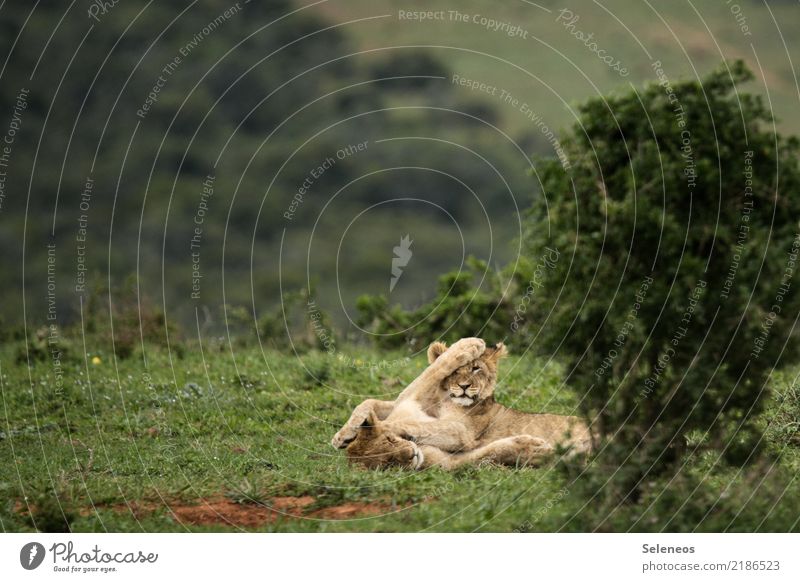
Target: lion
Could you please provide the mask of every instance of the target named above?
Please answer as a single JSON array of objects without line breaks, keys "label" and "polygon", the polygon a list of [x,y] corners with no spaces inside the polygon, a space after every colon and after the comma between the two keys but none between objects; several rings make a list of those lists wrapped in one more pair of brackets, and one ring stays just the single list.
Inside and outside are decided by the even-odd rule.
[{"label": "lion", "polygon": [[457,370],[480,357],[486,348],[484,341],[479,338],[463,338],[448,348],[443,342],[434,342],[428,349],[429,366],[393,401],[369,399],[358,405],[347,422],[334,436],[330,444],[337,448],[345,448],[355,439],[368,417],[374,413],[376,420],[390,422],[395,433],[404,438],[413,440],[419,444],[433,445],[446,451],[458,451],[475,447],[475,442],[468,436],[467,429],[459,420],[439,419],[440,408],[447,402],[447,396],[440,388],[443,381]]},{"label": "lion", "polygon": [[553,447],[543,439],[526,435],[502,438],[469,451],[451,453],[434,446],[418,444],[412,440],[398,436],[387,422],[379,420],[374,411],[370,411],[354,439],[347,445],[346,452],[349,460],[370,469],[382,469],[390,467],[410,468],[416,470],[437,466],[449,471],[467,464],[479,464],[483,462],[515,466],[538,466],[552,458],[554,451]]},{"label": "lion", "polygon": [[593,438],[587,425],[580,417],[545,413],[528,413],[506,407],[494,400],[499,360],[507,356],[507,347],[500,342],[493,348],[487,348],[481,356],[472,362],[457,369],[443,381],[442,388],[448,391],[449,401],[440,411],[440,417],[443,421],[456,420],[463,422],[479,444],[484,444],[508,437],[527,435],[542,439],[552,444],[567,447],[574,453],[589,452]]},{"label": "lion", "polygon": [[[439,396],[436,423],[427,427],[447,430],[458,427],[453,435],[440,435],[435,439],[425,430],[418,439],[419,427],[405,418],[393,419],[391,413],[382,419],[376,414],[368,414],[356,435],[346,446],[349,459],[371,467],[400,466],[418,469],[436,465],[450,470],[464,464],[488,461],[506,465],[538,466],[552,458],[559,447],[566,449],[569,455],[588,453],[592,447],[592,435],[586,423],[578,417],[543,413],[526,413],[503,406],[494,400],[498,362],[507,355],[507,348],[501,343],[492,348],[486,348],[479,357],[457,368],[441,381],[437,389]],[[444,345],[438,345],[428,353],[443,353]],[[436,441],[448,444],[445,448],[436,445]]]}]

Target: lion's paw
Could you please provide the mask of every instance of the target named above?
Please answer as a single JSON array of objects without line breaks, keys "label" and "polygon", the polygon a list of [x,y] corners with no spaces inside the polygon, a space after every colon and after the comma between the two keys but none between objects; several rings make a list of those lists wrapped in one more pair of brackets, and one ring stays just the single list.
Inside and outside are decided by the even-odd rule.
[{"label": "lion's paw", "polygon": [[356,438],[357,434],[356,429],[348,425],[339,430],[334,436],[331,441],[332,447],[339,449],[346,448],[350,442],[351,442]]},{"label": "lion's paw", "polygon": [[484,353],[486,346],[484,340],[477,338],[463,338],[452,345],[447,351],[448,354],[452,354],[453,361],[456,368],[463,366],[479,358]]},{"label": "lion's paw", "polygon": [[348,421],[334,436],[331,441],[332,447],[339,449],[346,448],[357,436],[359,428],[367,418],[367,414],[362,412],[363,411],[356,410]]}]

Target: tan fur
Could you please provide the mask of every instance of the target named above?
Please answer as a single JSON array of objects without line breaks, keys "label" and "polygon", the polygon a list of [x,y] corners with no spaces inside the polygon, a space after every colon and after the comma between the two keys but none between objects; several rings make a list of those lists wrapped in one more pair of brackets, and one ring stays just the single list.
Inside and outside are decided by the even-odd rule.
[{"label": "tan fur", "polygon": [[499,360],[508,354],[504,345],[498,344],[497,348],[487,348],[483,355],[475,361],[459,368],[450,376],[443,381],[451,400],[441,408],[440,417],[443,421],[450,420],[464,422],[479,446],[507,437],[527,435],[543,439],[555,446],[571,447],[574,452],[587,452],[591,447],[591,434],[585,422],[578,417],[543,413],[527,413],[506,407],[496,402],[494,398]]},{"label": "tan fur", "polygon": [[350,459],[368,468],[382,468],[396,466],[403,467],[420,468],[423,458],[418,446],[411,441],[403,439],[388,429],[379,421],[375,412],[371,410],[357,432],[357,437],[347,446],[347,454]]},{"label": "tan fur", "polygon": [[447,400],[447,395],[441,388],[443,380],[459,368],[480,357],[485,349],[485,342],[478,338],[463,338],[448,348],[443,342],[434,342],[428,349],[429,367],[402,392],[395,401],[384,401],[369,399],[358,405],[347,422],[334,436],[331,442],[334,447],[343,448],[353,441],[370,414],[374,413],[376,418],[390,423],[397,434],[406,437],[412,437],[420,443],[433,445],[448,450],[461,450],[466,446],[475,445],[467,437],[466,428],[461,424],[450,421],[440,422],[438,417],[441,407]]},{"label": "tan fur", "polygon": [[[537,466],[551,458],[557,447],[565,447],[570,455],[591,451],[591,434],[584,420],[574,416],[524,413],[504,406],[494,401],[498,363],[507,353],[505,346],[499,344],[494,348],[487,348],[481,356],[457,368],[437,386],[429,386],[432,395],[416,395],[417,402],[433,397],[438,398],[437,420],[432,423],[417,422],[414,414],[396,413],[402,406],[396,407],[383,421],[375,414],[369,423],[369,429],[357,434],[347,452],[351,460],[374,467],[389,464],[417,468],[437,465],[449,470],[468,463],[494,462],[499,464]],[[368,463],[361,461],[367,455]],[[413,441],[416,447],[406,444]],[[435,435],[430,431],[442,431]]]}]

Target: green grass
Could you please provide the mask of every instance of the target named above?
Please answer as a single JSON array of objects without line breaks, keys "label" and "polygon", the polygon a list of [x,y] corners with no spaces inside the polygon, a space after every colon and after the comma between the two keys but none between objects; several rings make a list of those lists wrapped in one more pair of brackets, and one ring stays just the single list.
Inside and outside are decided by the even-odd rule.
[{"label": "green grass", "polygon": [[[515,529],[559,529],[580,505],[562,471],[552,466],[536,470],[478,466],[450,474],[437,469],[417,472],[399,470],[369,471],[349,466],[342,452],[333,450],[328,442],[356,404],[368,396],[390,398],[422,370],[423,356],[399,367],[358,368],[327,354],[313,352],[297,357],[274,351],[263,353],[256,347],[235,347],[235,363],[224,341],[187,349],[183,358],[170,358],[165,349],[148,347],[146,374],[140,354],[116,363],[107,351],[93,348],[85,359],[74,343],[65,360],[64,388],[58,393],[50,361],[38,361],[31,366],[15,360],[20,346],[7,344],[0,352],[2,387],[0,424],[0,525],[4,531],[33,531],[28,506],[40,529],[62,529],[67,514],[73,531],[139,531],[230,530],[238,527],[221,523],[194,526],[176,521],[168,508],[198,503],[201,499],[226,497],[248,508],[286,496],[313,496],[313,502],[296,517],[279,518],[256,528],[266,531],[511,531]],[[504,362],[498,396],[502,402],[528,411],[573,412],[578,396],[561,384],[562,370],[535,358],[515,356]],[[341,520],[321,519],[314,512],[351,503],[380,505],[379,515],[355,515]],[[345,349],[345,353],[361,362],[392,360],[403,355]],[[774,437],[792,450],[784,462],[797,471],[796,436],[783,431]],[[715,475],[721,485],[731,481],[729,472]],[[791,383],[793,376],[787,373],[778,382]],[[131,512],[126,502],[147,510]]]}]

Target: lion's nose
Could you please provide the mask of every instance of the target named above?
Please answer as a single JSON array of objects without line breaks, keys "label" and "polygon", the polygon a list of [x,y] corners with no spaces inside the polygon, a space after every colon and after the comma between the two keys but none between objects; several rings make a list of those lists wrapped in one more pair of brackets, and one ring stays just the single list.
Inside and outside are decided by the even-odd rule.
[{"label": "lion's nose", "polygon": [[471,385],[471,383],[467,383],[463,384],[459,384],[459,387],[463,389],[464,390],[468,389]]}]

